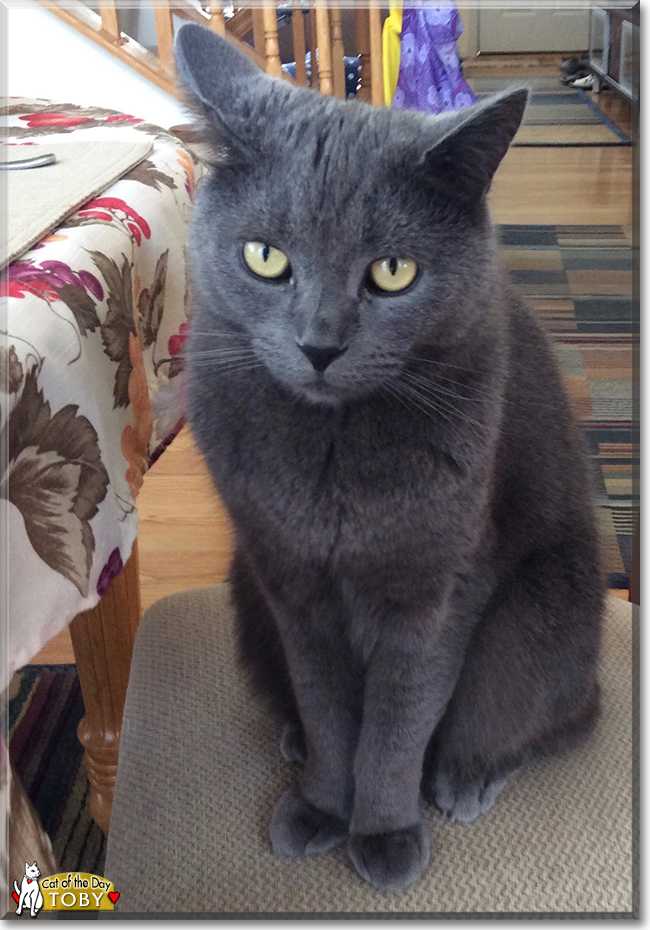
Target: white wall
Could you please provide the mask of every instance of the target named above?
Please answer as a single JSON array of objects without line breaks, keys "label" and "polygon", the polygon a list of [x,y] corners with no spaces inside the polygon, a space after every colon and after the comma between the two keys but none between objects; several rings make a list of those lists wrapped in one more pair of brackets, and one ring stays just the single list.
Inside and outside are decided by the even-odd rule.
[{"label": "white wall", "polygon": [[190,114],[178,101],[69,26],[31,0],[20,0],[20,4],[7,8],[7,93],[11,96],[43,97],[57,102],[106,107],[131,114],[165,127],[191,121]]}]

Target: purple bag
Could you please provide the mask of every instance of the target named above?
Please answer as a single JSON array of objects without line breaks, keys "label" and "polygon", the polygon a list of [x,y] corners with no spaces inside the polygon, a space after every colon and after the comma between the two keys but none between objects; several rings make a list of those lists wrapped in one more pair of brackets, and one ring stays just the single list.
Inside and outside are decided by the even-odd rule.
[{"label": "purple bag", "polygon": [[455,5],[451,3],[444,6],[420,9],[403,9],[400,67],[398,81],[392,104],[394,108],[424,111],[435,113],[462,108],[478,101],[463,76],[456,43],[463,30],[463,25]]}]

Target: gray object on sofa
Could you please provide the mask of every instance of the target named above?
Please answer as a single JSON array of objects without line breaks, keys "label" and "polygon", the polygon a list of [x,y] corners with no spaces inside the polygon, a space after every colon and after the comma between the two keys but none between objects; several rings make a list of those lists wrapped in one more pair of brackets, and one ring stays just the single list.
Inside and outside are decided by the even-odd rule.
[{"label": "gray object on sofa", "polygon": [[227,584],[166,597],[147,611],[138,632],[127,699],[105,874],[121,893],[116,910],[123,913],[246,915],[421,914],[587,914],[631,916],[633,900],[632,608],[628,603],[609,597],[601,675],[604,712],[593,736],[577,750],[527,766],[489,814],[470,826],[448,822],[433,808],[425,809],[432,836],[432,862],[422,881],[402,895],[381,894],[363,882],[353,870],[343,848],[328,856],[288,861],[271,852],[267,831],[270,809],[279,795],[296,776],[281,760],[278,749],[280,723],[254,698],[236,662],[232,613]]}]

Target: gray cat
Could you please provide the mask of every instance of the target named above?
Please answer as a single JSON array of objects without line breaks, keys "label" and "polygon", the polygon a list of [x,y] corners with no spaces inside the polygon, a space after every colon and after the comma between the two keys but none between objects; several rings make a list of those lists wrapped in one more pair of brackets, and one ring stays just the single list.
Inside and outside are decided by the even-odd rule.
[{"label": "gray cat", "polygon": [[302,766],[297,785],[280,798],[271,817],[270,838],[276,852],[289,857],[323,853],[344,841],[358,873],[379,889],[401,892],[421,876],[430,856],[421,812],[422,795],[456,821],[468,822],[489,810],[510,774],[534,753],[548,750],[587,730],[597,711],[596,666],[599,646],[603,589],[587,461],[552,352],[530,313],[513,294],[501,266],[485,194],[522,118],[528,92],[520,89],[488,99],[474,107],[436,117],[332,99],[265,75],[227,42],[196,25],[181,28],[176,47],[178,70],[215,150],[216,166],[198,194],[191,237],[196,309],[189,351],[191,427],[236,529],[236,551],[231,574],[243,655],[256,684],[286,717],[281,751]]}]

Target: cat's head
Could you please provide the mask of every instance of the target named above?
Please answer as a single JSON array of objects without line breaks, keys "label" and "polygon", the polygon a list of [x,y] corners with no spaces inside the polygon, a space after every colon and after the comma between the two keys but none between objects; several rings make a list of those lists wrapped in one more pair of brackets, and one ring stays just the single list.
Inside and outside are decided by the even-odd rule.
[{"label": "cat's head", "polygon": [[35,861],[33,865],[25,864],[25,874],[27,878],[34,880],[38,878],[41,873]]},{"label": "cat's head", "polygon": [[[185,25],[179,32],[175,49],[179,74],[203,120],[216,155],[216,165],[198,195],[193,223],[192,256],[197,313],[191,351],[201,355],[203,364],[214,347],[216,364],[239,359],[245,368],[246,344],[277,381],[308,401],[332,404],[374,390],[400,371],[412,350],[423,343],[441,348],[468,337],[490,304],[495,244],[485,198],[493,176],[521,121],[528,93],[522,88],[490,98],[473,107],[435,117],[327,97],[263,73],[232,45],[201,26]],[[242,334],[212,338],[210,332]]]}]

